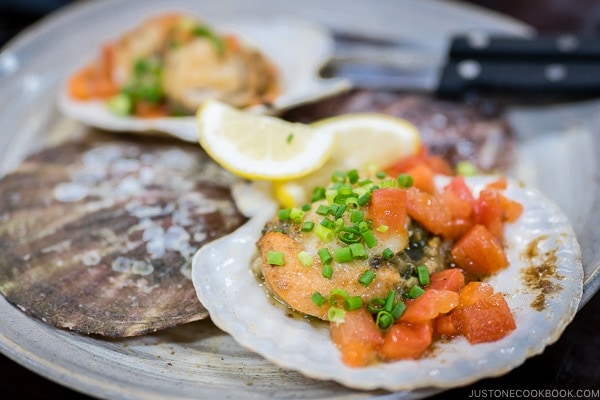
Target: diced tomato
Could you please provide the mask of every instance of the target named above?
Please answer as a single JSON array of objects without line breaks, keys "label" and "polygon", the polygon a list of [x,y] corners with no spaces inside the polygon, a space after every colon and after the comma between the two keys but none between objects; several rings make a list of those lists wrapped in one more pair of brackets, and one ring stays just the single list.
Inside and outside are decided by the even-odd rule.
[{"label": "diced tomato", "polygon": [[442,207],[438,197],[430,193],[425,192],[414,187],[412,187],[406,190],[407,194],[407,212],[410,217],[418,222],[429,231],[437,235],[441,234],[444,226],[450,218],[448,211]]},{"label": "diced tomato", "polygon": [[471,305],[458,307],[451,313],[451,317],[454,324],[458,329],[467,339],[472,344],[495,341],[504,337],[516,328],[515,322],[509,307],[501,293],[496,293],[488,297],[482,298]]},{"label": "diced tomato", "polygon": [[452,257],[455,263],[466,272],[481,276],[492,274],[507,267],[508,261],[502,247],[495,237],[491,234],[485,226],[481,225],[476,225],[455,243],[451,250]]},{"label": "diced tomato", "polygon": [[434,173],[448,175],[453,175],[453,169],[442,157],[434,155],[430,155],[426,147],[422,146],[416,154],[411,155],[399,160],[386,169],[386,172],[391,176],[396,176],[402,173],[407,173],[412,168],[413,168],[419,164],[426,164]]},{"label": "diced tomato", "polygon": [[444,223],[442,230],[442,236],[448,239],[456,240],[462,236],[471,228],[476,224],[475,215],[473,211],[473,203],[469,199],[465,199],[452,190],[446,189],[439,196],[440,207],[442,207],[447,210],[449,217]]},{"label": "diced tomato", "polygon": [[477,223],[485,226],[488,230],[499,242],[503,243],[503,212],[501,194],[497,190],[486,188],[481,191],[477,200],[475,208],[477,218]]},{"label": "diced tomato", "polygon": [[431,345],[433,336],[433,323],[430,321],[418,324],[411,324],[399,323],[395,324],[385,333],[383,346],[379,349],[379,353],[385,360],[414,359],[419,358],[427,349]]},{"label": "diced tomato", "polygon": [[457,292],[465,285],[465,277],[463,272],[458,268],[450,268],[431,274],[430,278],[430,282],[426,289],[447,290]]},{"label": "diced tomato", "polygon": [[383,224],[389,228],[384,234],[392,233],[406,235],[406,230],[405,226],[407,219],[407,191],[402,189],[392,188],[383,188],[373,191],[368,211],[369,216],[373,221],[375,229]]},{"label": "diced tomato", "polygon": [[153,118],[164,117],[168,115],[165,105],[157,104],[149,102],[141,101],[137,101],[135,107],[134,114],[139,117],[146,118]]},{"label": "diced tomato", "polygon": [[399,320],[400,322],[411,323],[421,323],[435,319],[438,315],[447,313],[459,305],[459,296],[457,292],[444,290],[427,289],[423,294],[407,305],[406,309]]},{"label": "diced tomato", "polygon": [[503,217],[506,222],[513,222],[517,220],[522,214],[524,210],[523,205],[518,202],[509,199],[505,196],[500,197],[502,201],[502,205],[504,213]]},{"label": "diced tomato", "polygon": [[486,188],[500,190],[504,190],[508,187],[508,183],[507,178],[503,176],[492,182],[486,185]]},{"label": "diced tomato", "polygon": [[475,198],[470,190],[466,184],[465,179],[461,176],[455,176],[450,182],[444,189],[444,191],[449,191],[455,194],[460,198],[465,201],[471,204],[471,211],[475,204]]},{"label": "diced tomato", "polygon": [[470,282],[459,291],[459,302],[460,306],[468,306],[473,304],[482,299],[489,297],[494,293],[494,289],[489,283],[483,282],[474,281]]},{"label": "diced tomato", "polygon": [[345,318],[344,322],[337,324],[334,322],[330,323],[330,333],[333,343],[340,349],[343,362],[347,365],[353,367],[359,367],[366,366],[377,358],[377,351],[382,345],[384,340],[383,335],[377,328],[371,315],[366,309],[362,308],[352,311],[346,312]]},{"label": "diced tomato", "polygon": [[434,331],[436,335],[443,336],[456,336],[460,335],[460,332],[457,326],[456,326],[452,317],[452,313],[445,315],[441,315],[434,320]]},{"label": "diced tomato", "polygon": [[[523,211],[523,206],[519,203],[509,199],[497,189],[506,186],[499,183],[492,183],[482,190],[475,204],[475,210],[477,223],[484,225],[502,244],[503,240],[503,224],[507,221],[513,222],[520,217]],[[506,182],[504,179],[498,182]]]},{"label": "diced tomato", "polygon": [[70,95],[77,100],[87,100],[110,97],[118,92],[118,88],[112,79],[112,60],[114,51],[112,46],[107,45],[102,48],[101,57],[94,63],[83,68],[70,77],[68,84],[68,90]]},{"label": "diced tomato", "polygon": [[410,175],[413,179],[413,186],[422,190],[426,192],[434,194],[436,191],[434,180],[434,172],[430,166],[423,162],[414,166],[406,171],[406,174]]}]

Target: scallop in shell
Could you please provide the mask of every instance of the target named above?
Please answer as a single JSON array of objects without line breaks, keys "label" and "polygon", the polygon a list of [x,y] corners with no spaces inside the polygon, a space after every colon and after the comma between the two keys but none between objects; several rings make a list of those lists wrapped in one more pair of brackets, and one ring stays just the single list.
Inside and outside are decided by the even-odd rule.
[{"label": "scallop in shell", "polygon": [[8,301],[28,314],[55,326],[80,332],[116,337],[137,335],[204,318],[207,312],[196,296],[190,277],[191,257],[199,247],[233,230],[246,221],[232,200],[229,186],[240,181],[221,169],[198,147],[171,140],[104,136],[66,142],[31,155],[16,170],[0,179],[0,291]]},{"label": "scallop in shell", "polygon": [[[318,25],[303,20],[280,17],[267,19],[232,19],[218,25],[218,31],[234,34],[250,46],[255,48],[273,64],[278,74],[278,90],[276,96],[271,101],[254,105],[248,108],[256,112],[276,114],[297,105],[323,98],[349,89],[350,84],[347,80],[339,78],[324,79],[319,76],[319,71],[329,58],[333,50],[333,40],[326,29]],[[130,116],[120,116],[110,111],[105,100],[77,100],[70,97],[66,83],[59,94],[58,101],[59,109],[66,115],[88,125],[107,130],[147,133],[160,132],[169,134],[183,140],[193,142],[197,141],[196,125],[192,116],[142,118]],[[181,60],[187,57],[183,53],[172,57],[172,63],[178,66],[172,73],[164,76],[176,90],[181,87],[190,92],[190,82],[178,86],[176,81],[177,77],[188,80],[197,79],[193,69],[186,67]],[[226,67],[239,70],[234,64]],[[201,95],[197,92],[187,98]],[[210,96],[210,93],[202,93],[202,96]],[[198,59],[198,54],[190,59]]]},{"label": "scallop in shell", "polygon": [[[254,213],[248,222],[233,233],[214,242],[198,251],[193,259],[192,278],[199,298],[206,306],[213,321],[242,345],[280,366],[296,370],[312,378],[333,380],[353,388],[361,389],[414,390],[427,387],[447,388],[465,385],[483,378],[502,375],[524,362],[527,358],[542,352],[546,346],[556,341],[575,314],[581,297],[583,272],[579,245],[568,220],[556,206],[537,190],[525,187],[510,179],[505,195],[521,203],[525,209],[519,220],[505,226],[505,249],[510,266],[488,279],[496,291],[502,292],[514,315],[517,329],[504,338],[494,342],[472,345],[461,337],[437,343],[430,355],[420,359],[378,364],[363,368],[348,367],[342,362],[340,353],[330,339],[328,327],[311,324],[303,319],[289,318],[289,311],[274,305],[251,271],[250,264],[265,223],[273,217],[276,207],[265,195],[261,202],[270,206]],[[466,177],[468,185],[475,194],[497,177]],[[440,177],[436,182],[440,188],[448,181]]]}]

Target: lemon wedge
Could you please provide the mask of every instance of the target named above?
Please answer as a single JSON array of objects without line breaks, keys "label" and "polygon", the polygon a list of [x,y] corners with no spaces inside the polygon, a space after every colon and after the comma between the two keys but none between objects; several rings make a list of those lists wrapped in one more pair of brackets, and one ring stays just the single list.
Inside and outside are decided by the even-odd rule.
[{"label": "lemon wedge", "polygon": [[314,187],[327,185],[330,180],[331,175],[334,171],[355,169],[383,169],[401,158],[417,153],[421,145],[419,130],[407,120],[383,114],[369,113],[356,113],[327,118],[313,123],[312,127],[318,136],[337,136],[335,147],[326,163],[319,169],[312,173],[298,179],[276,182],[274,186],[274,194],[278,201],[285,207],[301,206],[309,201]]},{"label": "lemon wedge", "polygon": [[304,176],[319,169],[327,160],[335,146],[335,135],[306,124],[289,122],[275,117],[240,110],[216,100],[208,100],[197,109],[196,118],[199,143],[210,156],[225,169],[239,176],[254,180],[288,180]]}]

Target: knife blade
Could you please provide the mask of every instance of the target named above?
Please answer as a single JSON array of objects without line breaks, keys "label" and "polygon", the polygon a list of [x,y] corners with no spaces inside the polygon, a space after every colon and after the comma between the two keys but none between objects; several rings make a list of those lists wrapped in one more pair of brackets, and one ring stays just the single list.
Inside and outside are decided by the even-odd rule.
[{"label": "knife blade", "polygon": [[472,90],[499,92],[509,94],[551,94],[585,96],[600,93],[600,42],[599,38],[568,35],[539,36],[531,38],[471,34],[453,37],[445,47],[426,46],[371,39],[364,40],[346,35],[335,35],[336,45],[333,58],[325,70],[328,75],[345,77],[351,80],[356,86],[383,89],[434,92],[443,96],[458,96]]}]

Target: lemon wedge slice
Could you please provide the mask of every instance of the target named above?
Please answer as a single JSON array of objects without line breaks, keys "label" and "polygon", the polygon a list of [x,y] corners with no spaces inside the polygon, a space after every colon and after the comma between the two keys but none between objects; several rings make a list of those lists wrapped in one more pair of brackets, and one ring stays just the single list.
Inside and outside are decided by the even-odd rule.
[{"label": "lemon wedge slice", "polygon": [[275,117],[240,110],[215,100],[208,100],[197,109],[196,118],[199,143],[210,156],[225,169],[244,178],[256,180],[288,180],[301,177],[319,169],[330,156],[335,144],[335,135],[306,124],[289,122]]},{"label": "lemon wedge slice", "polygon": [[356,113],[327,118],[313,123],[312,127],[318,136],[327,136],[332,135],[337,137],[331,156],[321,168],[312,173],[298,179],[276,182],[274,186],[274,194],[278,201],[285,207],[301,206],[309,201],[314,187],[328,185],[331,175],[334,171],[355,169],[383,169],[399,159],[418,152],[421,145],[419,130],[407,120],[383,114],[369,113]]}]

